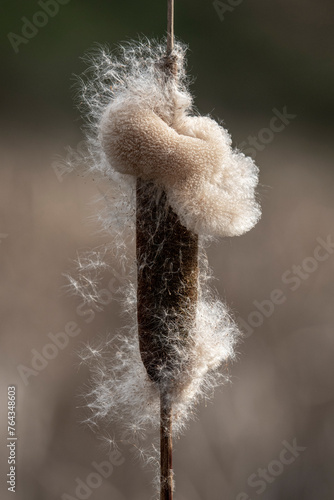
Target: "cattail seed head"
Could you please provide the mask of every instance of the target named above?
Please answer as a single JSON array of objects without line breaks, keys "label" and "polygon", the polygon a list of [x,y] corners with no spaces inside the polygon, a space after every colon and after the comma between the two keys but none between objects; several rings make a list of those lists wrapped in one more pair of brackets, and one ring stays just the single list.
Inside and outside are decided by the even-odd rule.
[{"label": "cattail seed head", "polygon": [[[162,77],[161,65],[165,64],[165,45],[146,41],[120,46],[119,56],[103,51],[91,58],[91,70],[83,83],[83,99],[88,119],[87,134],[87,152],[76,160],[81,169],[84,162],[87,172],[100,179],[104,207],[97,217],[111,242],[102,251],[104,256],[120,261],[127,273],[120,287],[123,292],[123,306],[130,320],[123,332],[111,334],[109,340],[82,355],[91,365],[93,384],[88,399],[92,420],[116,419],[135,434],[148,427],[157,428],[160,420],[159,389],[168,387],[170,403],[173,407],[173,432],[180,432],[201,395],[205,394],[227,377],[218,370],[222,363],[234,358],[234,348],[239,332],[226,307],[209,288],[210,272],[207,265],[203,243],[207,237],[239,235],[251,229],[260,217],[260,210],[255,198],[258,172],[253,160],[232,148],[229,133],[211,118],[195,115],[185,76],[185,47],[176,42],[173,53],[176,63],[169,66],[174,79]],[[154,267],[154,273],[147,268],[147,262]],[[87,275],[92,274],[91,259]]]}]

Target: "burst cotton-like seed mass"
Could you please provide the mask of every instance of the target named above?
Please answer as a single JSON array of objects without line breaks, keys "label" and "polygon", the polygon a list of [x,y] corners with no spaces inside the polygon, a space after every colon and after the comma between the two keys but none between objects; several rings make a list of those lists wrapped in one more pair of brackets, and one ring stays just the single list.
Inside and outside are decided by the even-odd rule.
[{"label": "burst cotton-like seed mass", "polygon": [[[192,98],[180,79],[164,83],[159,67],[148,68],[144,66],[135,77],[129,78],[129,84],[115,93],[113,98],[103,114],[100,125],[100,141],[110,166],[122,174],[132,175],[156,182],[166,190],[168,201],[184,225],[190,230],[201,235],[226,236],[240,235],[252,228],[259,219],[260,211],[255,199],[254,191],[258,181],[257,168],[251,158],[232,149],[230,136],[226,130],[209,117],[191,116]],[[183,64],[180,56],[177,63]],[[183,67],[178,72],[183,73]]]},{"label": "burst cotton-like seed mass", "polygon": [[[178,381],[170,395],[173,404],[174,432],[179,432],[190,415],[197,400],[225,377],[218,370],[222,363],[234,358],[234,346],[239,333],[225,306],[210,290],[208,284],[209,273],[203,248],[203,240],[209,236],[228,236],[239,235],[251,229],[260,218],[260,210],[255,198],[258,171],[253,161],[242,153],[232,149],[230,136],[226,130],[211,118],[195,116],[185,76],[184,47],[177,42],[174,52],[177,70],[174,79],[165,80],[161,70],[161,63],[164,59],[165,44],[145,42],[125,44],[116,55],[103,51],[91,59],[91,71],[83,83],[83,101],[87,108],[88,119],[87,136],[87,154],[77,160],[79,164],[85,163],[90,173],[99,174],[104,207],[97,217],[110,241],[102,253],[112,267],[114,258],[126,272],[119,284],[124,297],[123,305],[128,315],[130,325],[122,332],[110,332],[108,340],[86,350],[82,357],[91,365],[93,381],[87,404],[91,409],[91,422],[103,419],[119,421],[135,434],[149,427],[157,428],[159,424],[159,389],[149,378],[143,365],[139,350],[136,317],[135,214],[136,201],[135,179],[139,177],[153,183],[165,193],[169,204],[187,229],[199,235],[200,249],[200,266],[199,287],[195,322],[189,333],[189,341],[181,345],[177,356],[185,359],[187,363],[175,365],[175,375]],[[98,288],[96,284],[102,260],[99,253],[80,259],[79,278],[72,280],[72,284],[84,297],[86,301],[99,300]]]}]

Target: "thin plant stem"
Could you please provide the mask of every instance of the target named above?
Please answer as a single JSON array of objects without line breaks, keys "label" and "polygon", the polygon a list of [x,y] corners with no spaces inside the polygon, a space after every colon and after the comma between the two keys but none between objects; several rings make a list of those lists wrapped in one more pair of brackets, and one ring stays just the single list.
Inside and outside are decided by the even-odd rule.
[{"label": "thin plant stem", "polygon": [[165,393],[161,390],[160,397],[161,404],[160,407],[161,422],[160,431],[160,444],[161,454],[160,458],[161,470],[161,500],[172,500],[173,496],[173,482],[172,459],[172,407],[168,400]]},{"label": "thin plant stem", "polygon": [[167,57],[170,56],[171,52],[173,51],[174,45],[174,0],[167,0]]},{"label": "thin plant stem", "polygon": [[[173,481],[172,458],[172,407],[161,387],[160,392],[160,462],[161,466],[160,489],[160,494],[161,500],[172,500],[173,496]],[[167,58],[170,57],[174,46],[174,0],[167,0]]]}]

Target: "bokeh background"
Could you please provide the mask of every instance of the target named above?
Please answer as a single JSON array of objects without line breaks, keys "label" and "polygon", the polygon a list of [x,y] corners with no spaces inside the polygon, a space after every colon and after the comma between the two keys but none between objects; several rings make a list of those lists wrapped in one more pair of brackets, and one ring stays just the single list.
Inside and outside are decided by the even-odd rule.
[{"label": "bokeh background", "polygon": [[[176,0],[175,27],[177,36],[189,45],[188,70],[194,80],[192,87],[199,112],[223,119],[236,145],[247,149],[254,136],[257,144],[253,153],[261,171],[259,192],[263,208],[262,221],[247,235],[213,243],[208,251],[217,290],[231,308],[247,336],[239,347],[238,362],[230,367],[231,383],[216,391],[213,401],[205,401],[198,407],[198,416],[175,446],[176,500],[319,500],[334,499],[334,364],[333,249],[329,244],[318,253],[319,238],[330,243],[334,237],[333,115],[334,111],[334,4],[329,0],[223,1],[214,5],[211,1]],[[94,469],[93,464],[109,457],[95,433],[80,423],[84,414],[78,397],[89,380],[88,369],[80,367],[76,353],[82,343],[123,326],[117,296],[88,323],[87,316],[78,315],[78,299],[64,295],[65,273],[71,270],[78,251],[95,247],[101,241],[89,219],[94,210],[91,201],[98,192],[94,180],[71,175],[63,177],[55,167],[55,156],[66,156],[66,146],[76,147],[82,139],[80,114],[73,104],[74,76],[86,69],[81,57],[97,43],[113,45],[142,35],[161,38],[165,33],[166,1],[71,1],[59,3],[59,11],[24,42],[9,33],[22,36],[23,25],[42,9],[38,1],[2,0],[0,21],[1,33],[0,199],[1,325],[1,442],[1,499],[12,498],[7,491],[6,404],[7,385],[17,385],[18,471],[17,500],[130,499],[143,500],[152,497],[151,472],[142,468],[127,445],[119,443],[122,462],[99,487],[75,493],[78,478],[85,482]],[[61,332],[70,321],[76,322],[80,331],[39,373],[30,376],[26,386],[18,372],[19,364],[30,368],[34,349],[40,352],[50,340],[47,334]],[[285,106],[290,117],[280,132],[268,131],[276,110],[283,112]],[[281,304],[266,304],[266,315],[258,311],[277,289],[281,291]],[[287,444],[299,446],[294,455],[281,453]],[[111,422],[109,431],[111,436],[119,430]]]}]

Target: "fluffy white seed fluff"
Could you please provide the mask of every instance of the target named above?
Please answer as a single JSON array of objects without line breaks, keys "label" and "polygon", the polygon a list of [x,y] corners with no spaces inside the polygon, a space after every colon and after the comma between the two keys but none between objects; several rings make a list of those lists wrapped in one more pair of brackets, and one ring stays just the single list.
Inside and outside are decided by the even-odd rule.
[{"label": "fluffy white seed fluff", "polygon": [[135,211],[135,180],[137,176],[150,180],[163,188],[172,207],[186,227],[200,235],[200,268],[199,293],[195,325],[190,333],[191,340],[182,354],[187,358],[187,370],[181,374],[178,389],[173,392],[174,433],[180,432],[199,398],[213,389],[225,376],[218,370],[221,365],[234,357],[234,348],[239,332],[226,307],[208,288],[209,273],[203,248],[204,237],[215,235],[229,236],[242,234],[255,224],[261,214],[253,193],[257,182],[257,169],[252,160],[231,148],[231,138],[224,128],[208,117],[192,116],[192,99],[187,88],[185,77],[184,48],[177,42],[174,53],[179,67],[175,80],[166,83],[156,62],[164,56],[165,44],[144,41],[121,46],[119,56],[102,51],[90,58],[91,68],[82,83],[81,105],[85,105],[88,118],[86,154],[81,151],[76,163],[100,180],[102,208],[97,217],[102,229],[108,235],[110,243],[101,250],[79,258],[78,277],[72,280],[73,287],[88,302],[99,302],[98,277],[109,268],[117,267],[122,269],[117,296],[122,292],[124,310],[128,313],[128,325],[123,332],[111,332],[107,340],[98,343],[93,340],[82,356],[90,364],[92,372],[92,387],[87,399],[91,414],[88,421],[119,421],[132,434],[135,441],[146,429],[159,427],[159,392],[157,386],[149,379],[140,357],[136,319]]},{"label": "fluffy white seed fluff", "polygon": [[[136,313],[136,292],[133,286],[129,285],[125,287],[126,295],[125,309],[130,319],[129,324],[122,333],[111,335],[107,341],[93,342],[91,347],[85,349],[82,354],[82,359],[89,363],[93,377],[92,391],[87,395],[88,406],[92,411],[89,421],[94,422],[102,420],[118,422],[125,428],[133,431],[133,439],[136,439],[136,433],[158,428],[160,413],[159,387],[149,380],[140,356],[138,338],[137,326],[134,320]],[[201,288],[197,308],[196,323],[190,334],[191,342],[184,346],[183,358],[187,360],[187,369],[179,372],[179,382],[170,395],[173,406],[173,431],[176,435],[180,433],[188,419],[192,416],[194,407],[200,397],[205,395],[209,397],[214,387],[226,380],[227,375],[217,371],[222,362],[234,359],[234,348],[239,332],[228,312],[227,308],[204,284]],[[207,270],[202,267],[202,280],[206,279]],[[206,259],[202,255],[202,265]]]},{"label": "fluffy white seed fluff", "polygon": [[145,80],[145,75],[141,76],[140,85],[123,89],[115,95],[103,114],[100,125],[100,135],[101,145],[112,168],[121,173],[135,176],[154,181],[165,189],[170,204],[184,225],[190,230],[202,235],[225,236],[241,235],[253,227],[259,219],[260,213],[259,207],[255,199],[255,190],[258,180],[258,170],[251,158],[232,149],[230,136],[226,130],[209,117],[190,116],[192,100],[187,90],[181,87],[177,81],[165,85],[160,75],[161,70],[157,69],[155,74]]}]

